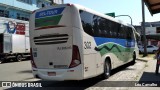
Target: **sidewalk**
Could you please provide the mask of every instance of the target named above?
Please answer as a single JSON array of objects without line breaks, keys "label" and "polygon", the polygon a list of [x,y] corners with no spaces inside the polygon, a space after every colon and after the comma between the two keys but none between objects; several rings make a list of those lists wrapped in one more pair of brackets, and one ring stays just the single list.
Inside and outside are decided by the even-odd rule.
[{"label": "sidewalk", "polygon": [[138,57],[138,60],[146,61],[147,62],[151,60],[157,60],[155,59],[154,58],[154,54],[149,54],[148,56],[144,57],[141,55]]},{"label": "sidewalk", "polygon": [[148,61],[142,75],[139,80],[140,81],[160,81],[160,68],[159,70],[159,74],[157,75],[155,74],[156,66],[156,62],[158,61],[154,60],[148,60]]},{"label": "sidewalk", "polygon": [[[158,82],[156,81],[160,82],[160,70],[159,68],[159,73],[157,76],[155,73],[156,65],[156,61],[157,63],[156,59],[153,58],[153,56],[149,56],[145,57],[140,57],[136,60],[141,60],[147,62],[145,68],[143,69],[145,70],[141,72],[143,73],[139,76],[138,81],[145,81],[154,82]],[[129,88],[129,90],[160,90],[160,87],[131,87],[133,88]]]}]

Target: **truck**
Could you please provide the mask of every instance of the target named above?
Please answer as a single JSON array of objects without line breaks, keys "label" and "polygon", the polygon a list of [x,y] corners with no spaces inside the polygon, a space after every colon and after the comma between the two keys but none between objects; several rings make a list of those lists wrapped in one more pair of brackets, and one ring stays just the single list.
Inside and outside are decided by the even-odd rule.
[{"label": "truck", "polygon": [[15,19],[7,18],[0,17],[0,63],[1,63],[11,60],[11,59],[15,61],[22,61],[22,60],[30,57],[30,48],[29,35],[28,30],[29,32],[29,23],[28,21],[24,21]]}]

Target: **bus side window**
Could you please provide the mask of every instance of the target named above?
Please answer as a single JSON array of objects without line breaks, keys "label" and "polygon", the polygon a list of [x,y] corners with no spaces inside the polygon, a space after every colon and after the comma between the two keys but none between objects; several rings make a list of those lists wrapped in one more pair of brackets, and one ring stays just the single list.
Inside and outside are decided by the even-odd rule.
[{"label": "bus side window", "polygon": [[131,40],[131,28],[130,27],[126,27],[127,31],[127,39],[130,40]]},{"label": "bus side window", "polygon": [[134,40],[135,40],[134,36],[134,32],[132,28],[131,29],[131,39]]},{"label": "bus side window", "polygon": [[108,38],[110,37],[110,29],[109,24],[109,20],[105,19],[104,23],[105,22],[104,30],[105,28],[106,33],[105,37]]},{"label": "bus side window", "polygon": [[114,30],[113,28],[114,32],[114,38],[119,38],[117,37],[118,33],[118,23],[114,23]]},{"label": "bus side window", "polygon": [[112,22],[110,21],[108,21],[108,25],[109,33],[109,38],[112,38],[113,36],[113,35]]},{"label": "bus side window", "polygon": [[80,10],[80,14],[82,25],[84,32],[85,32],[90,35],[93,36],[94,34],[94,32],[92,24],[92,19],[93,15],[84,11]]},{"label": "bus side window", "polygon": [[120,38],[121,36],[121,31],[120,33],[121,27],[120,26],[122,25],[118,24],[117,29],[117,38]]},{"label": "bus side window", "polygon": [[119,30],[120,34],[120,37],[118,38],[125,39],[125,30],[124,32],[125,29],[123,25],[120,25],[120,32]]},{"label": "bus side window", "polygon": [[106,32],[105,31],[105,19],[104,18],[100,18],[99,23],[99,28],[101,32],[100,31],[100,36],[103,37],[105,37]]},{"label": "bus side window", "polygon": [[98,22],[98,17],[95,15],[93,15],[92,24],[94,32],[94,36],[97,37],[98,37],[99,33]]}]

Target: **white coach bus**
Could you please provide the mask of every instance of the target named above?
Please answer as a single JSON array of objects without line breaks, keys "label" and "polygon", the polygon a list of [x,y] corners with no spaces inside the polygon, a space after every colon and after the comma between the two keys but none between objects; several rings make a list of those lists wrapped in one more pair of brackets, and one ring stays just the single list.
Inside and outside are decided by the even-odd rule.
[{"label": "white coach bus", "polygon": [[32,57],[31,63],[32,65],[32,70],[35,77],[40,78],[46,80],[56,80],[60,81],[67,80],[81,80],[101,75],[106,78],[110,77],[111,70],[129,62],[133,62],[134,63],[139,51],[137,45],[135,34],[135,30],[132,26],[128,24],[124,24],[121,22],[111,17],[97,12],[79,5],[71,4],[62,4],[64,5],[59,5],[47,7],[40,9],[33,12],[30,18],[30,37]]}]

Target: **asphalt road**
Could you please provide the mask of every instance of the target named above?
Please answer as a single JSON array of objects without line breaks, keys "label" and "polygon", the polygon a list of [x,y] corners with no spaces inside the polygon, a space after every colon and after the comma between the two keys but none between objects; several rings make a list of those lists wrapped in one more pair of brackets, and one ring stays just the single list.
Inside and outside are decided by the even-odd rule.
[{"label": "asphalt road", "polygon": [[[91,90],[100,90],[98,89],[104,90],[102,89],[109,90],[115,90],[115,87],[106,87],[106,81],[136,81],[138,76],[139,75],[140,75],[142,70],[144,69],[146,62],[140,61],[136,61],[135,65],[131,66],[128,64],[121,67],[112,71],[112,74],[110,78],[108,79],[103,79],[98,77],[85,80],[79,81],[65,81],[61,82],[55,81],[45,81],[33,78],[33,74],[32,76],[30,61],[24,61],[20,62],[12,62],[8,63],[0,64],[0,81],[27,81],[35,83],[41,83],[43,87],[47,87],[47,90],[49,89],[58,90],[56,89],[64,90],[65,89],[70,90],[78,90],[76,89],[80,90],[84,89]],[[13,87],[15,88],[7,88],[7,90],[24,90],[28,90],[28,88],[17,88]],[[44,88],[29,88],[32,90],[44,90]],[[120,87],[120,89],[126,89],[129,87]],[[100,88],[97,88],[98,87]]]},{"label": "asphalt road", "polygon": [[31,65],[29,60],[25,61],[19,62],[9,62],[1,64],[0,65],[0,81],[21,81],[33,78],[33,77],[31,69]]}]

